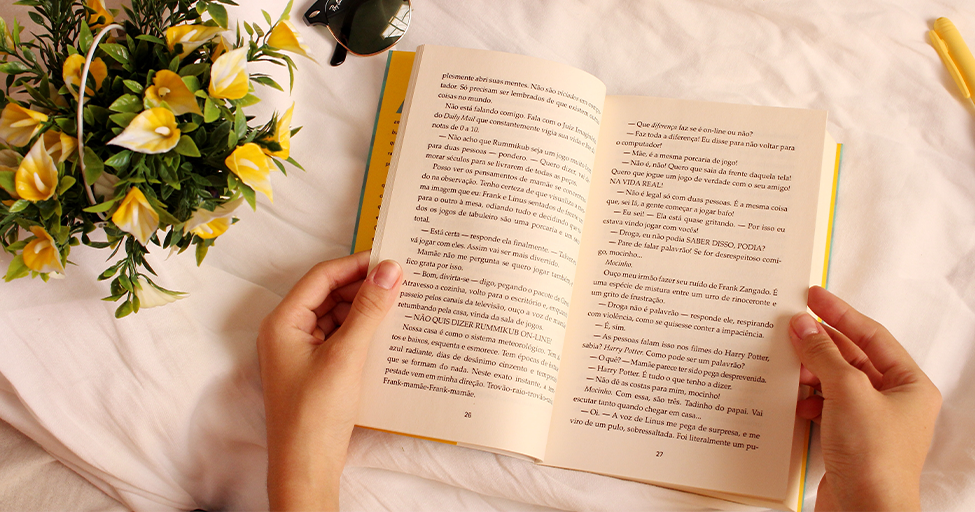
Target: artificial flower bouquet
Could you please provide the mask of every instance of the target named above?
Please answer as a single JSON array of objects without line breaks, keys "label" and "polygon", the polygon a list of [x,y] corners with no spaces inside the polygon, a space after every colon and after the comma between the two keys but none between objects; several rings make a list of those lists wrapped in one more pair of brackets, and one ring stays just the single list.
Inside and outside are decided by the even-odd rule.
[{"label": "artificial flower bouquet", "polygon": [[255,126],[242,109],[259,101],[254,95],[254,84],[282,89],[269,75],[248,72],[248,63],[261,62],[287,67],[293,85],[295,64],[284,51],[309,56],[289,18],[290,3],[276,22],[264,11],[267,28],[245,22],[229,31],[226,5],[236,5],[230,0],[131,0],[121,21],[98,0],[21,0],[15,3],[32,7],[31,18],[42,30],[27,41],[16,19],[10,27],[0,18],[0,80],[6,80],[0,103],[0,248],[14,256],[4,278],[65,276],[71,247],[82,245],[111,250],[111,266],[97,278],[111,281],[109,300],[120,301],[116,317],[177,299],[181,294],[158,287],[149,276],[156,274],[145,260],[149,243],[181,253],[194,245],[198,265],[219,236],[235,221],[233,210],[245,201],[254,209],[257,191],[272,199],[270,175],[274,167],[285,173],[285,162],[300,167],[289,155],[292,109]]}]

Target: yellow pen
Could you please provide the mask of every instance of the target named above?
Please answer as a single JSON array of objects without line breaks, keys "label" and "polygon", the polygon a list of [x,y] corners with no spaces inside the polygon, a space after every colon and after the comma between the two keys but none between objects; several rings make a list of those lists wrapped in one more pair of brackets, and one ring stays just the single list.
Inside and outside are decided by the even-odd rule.
[{"label": "yellow pen", "polygon": [[934,29],[928,33],[932,43],[955,82],[961,91],[964,97],[972,101],[972,93],[975,88],[975,59],[953,23],[945,17],[940,17],[934,23]]}]

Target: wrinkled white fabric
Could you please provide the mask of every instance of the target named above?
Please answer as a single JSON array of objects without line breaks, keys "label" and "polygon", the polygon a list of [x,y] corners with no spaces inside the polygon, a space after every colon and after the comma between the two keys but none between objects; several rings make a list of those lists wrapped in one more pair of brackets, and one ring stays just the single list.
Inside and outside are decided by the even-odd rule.
[{"label": "wrinkled white fabric", "polygon": [[[413,23],[399,49],[427,43],[507,51],[563,62],[587,70],[605,81],[610,94],[631,94],[828,110],[831,135],[845,144],[833,243],[830,289],[889,327],[941,389],[945,402],[921,485],[926,510],[975,510],[975,330],[975,108],[966,104],[925,36],[937,16],[950,16],[970,43],[975,43],[975,3],[927,0],[758,0],[677,2],[583,1],[414,0]],[[261,119],[296,102],[293,126],[305,127],[292,141],[292,154],[307,170],[272,176],[275,204],[260,196],[258,213],[244,211],[198,269],[190,254],[167,259],[161,250],[149,256],[163,286],[189,292],[189,298],[116,321],[112,304],[99,301],[109,290],[94,278],[105,266],[105,251],[74,248],[66,279],[45,283],[28,280],[0,284],[0,417],[40,443],[48,452],[134,510],[265,508],[266,440],[254,339],[259,321],[302,274],[316,262],[348,253],[385,62],[382,56],[350,59],[337,69],[298,57],[298,80],[291,95],[259,87],[263,102],[249,111]],[[746,507],[606,477],[541,467],[505,457],[393,435],[361,431],[355,435],[343,484],[342,507],[351,510],[638,510],[741,509]],[[325,30],[297,25],[317,61],[327,63],[333,42]],[[276,17],[286,1],[243,2],[231,12],[240,19],[259,20],[261,7]],[[812,501],[822,468],[814,451],[806,502]],[[0,12],[9,21],[13,13],[29,24],[21,9],[4,4]],[[271,72],[286,82],[288,74],[254,65],[253,71]],[[294,18],[309,6],[311,1],[297,1]]]}]

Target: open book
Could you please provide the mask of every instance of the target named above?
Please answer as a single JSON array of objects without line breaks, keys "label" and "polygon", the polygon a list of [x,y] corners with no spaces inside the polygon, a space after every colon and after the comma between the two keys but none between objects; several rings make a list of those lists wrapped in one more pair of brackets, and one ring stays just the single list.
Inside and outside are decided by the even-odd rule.
[{"label": "open book", "polygon": [[[839,150],[827,133],[825,112],[628,96],[609,96],[599,79],[569,66],[523,56],[425,45],[415,55],[393,52],[381,107],[377,131],[360,221],[378,216],[371,263],[393,258],[404,267],[405,278],[398,304],[380,327],[366,362],[359,425],[529,458],[542,464],[611,475],[763,506],[798,509],[808,442],[808,423],[795,420],[799,363],[788,340],[788,319],[805,308],[807,286],[824,280]],[[374,177],[384,156],[391,157],[380,209]],[[357,249],[369,243],[368,223],[359,225]],[[390,78],[413,70],[407,85]]]}]

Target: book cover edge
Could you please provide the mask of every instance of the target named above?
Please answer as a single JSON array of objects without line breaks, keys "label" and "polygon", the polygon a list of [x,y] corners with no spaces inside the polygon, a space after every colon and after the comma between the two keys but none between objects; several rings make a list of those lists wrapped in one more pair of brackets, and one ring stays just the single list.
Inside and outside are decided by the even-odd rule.
[{"label": "book cover edge", "polygon": [[373,131],[368,152],[369,157],[367,160],[363,178],[356,218],[350,250],[350,254],[356,253],[356,248],[363,207],[372,159],[375,149],[375,143],[377,136],[384,98],[386,94],[390,69],[394,56],[394,51],[390,50],[387,54],[387,59],[376,112]]}]

